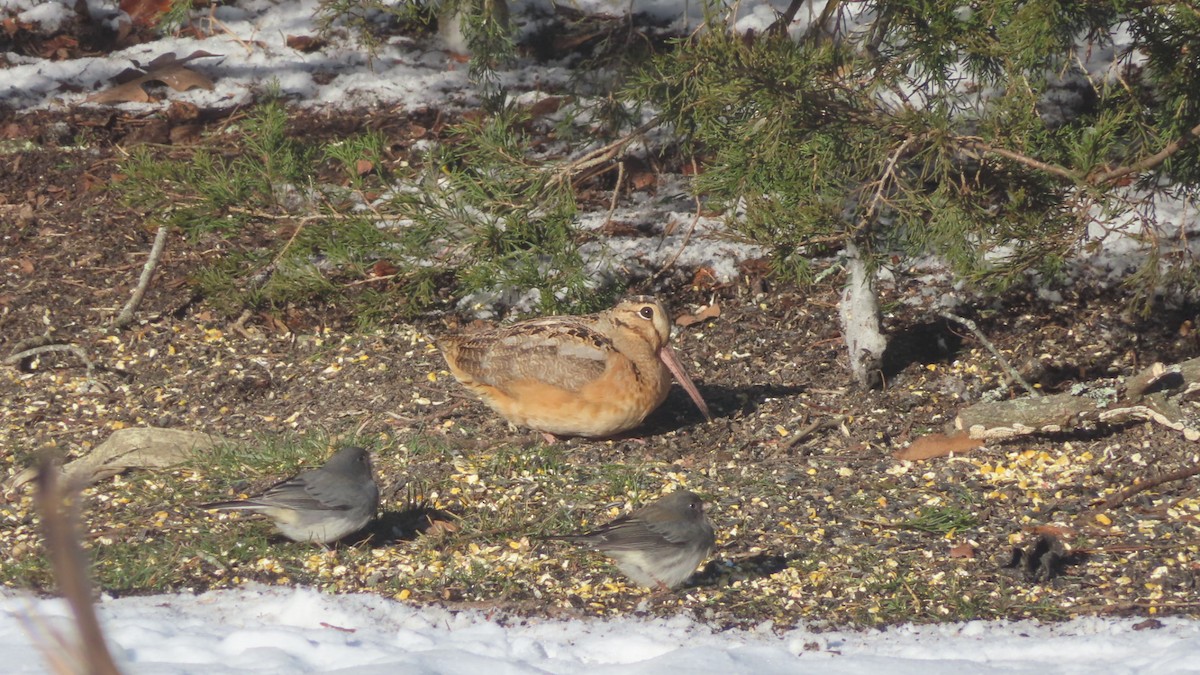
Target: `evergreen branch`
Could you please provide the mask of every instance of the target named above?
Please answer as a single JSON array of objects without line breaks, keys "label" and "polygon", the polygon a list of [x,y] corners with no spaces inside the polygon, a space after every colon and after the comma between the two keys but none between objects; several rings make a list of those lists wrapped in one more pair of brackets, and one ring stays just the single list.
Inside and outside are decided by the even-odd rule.
[{"label": "evergreen branch", "polygon": [[1103,187],[1126,176],[1156,168],[1200,136],[1200,124],[1187,130],[1177,139],[1169,143],[1160,151],[1130,164],[1106,171],[1085,176],[1061,166],[1045,162],[1012,150],[991,145],[977,137],[951,137],[954,142],[981,153],[996,155],[1075,183],[1082,183],[1096,187]]},{"label": "evergreen branch", "polygon": [[875,188],[874,194],[866,211],[863,215],[855,229],[855,236],[866,230],[870,223],[871,218],[876,215],[881,204],[886,201],[884,194],[888,185],[897,182],[896,175],[896,167],[900,159],[911,144],[918,140],[918,135],[910,135],[904,139],[891,155],[881,175],[874,183]]},{"label": "evergreen branch", "polygon": [[1187,130],[1177,139],[1168,144],[1160,151],[1128,166],[1121,167],[1090,177],[1088,182],[1095,184],[1109,183],[1134,173],[1139,173],[1159,166],[1200,135],[1200,124]]},{"label": "evergreen branch", "polygon": [[976,137],[967,137],[955,136],[950,139],[963,147],[971,149],[980,153],[997,155],[1035,169],[1057,176],[1074,183],[1085,182],[1084,178],[1072,171],[1062,166],[1047,163],[1015,151],[990,145],[980,138]]}]

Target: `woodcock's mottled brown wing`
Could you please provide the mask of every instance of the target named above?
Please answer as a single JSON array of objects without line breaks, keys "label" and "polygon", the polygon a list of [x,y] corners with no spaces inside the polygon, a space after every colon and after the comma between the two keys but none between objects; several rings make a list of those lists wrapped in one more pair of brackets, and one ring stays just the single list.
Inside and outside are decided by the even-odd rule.
[{"label": "woodcock's mottled brown wing", "polygon": [[581,317],[547,317],[513,326],[485,332],[477,336],[467,335],[445,339],[438,344],[451,354],[456,366],[478,382],[508,392],[513,383],[535,380],[573,393],[604,375],[610,355],[616,350],[611,340],[580,321]]}]

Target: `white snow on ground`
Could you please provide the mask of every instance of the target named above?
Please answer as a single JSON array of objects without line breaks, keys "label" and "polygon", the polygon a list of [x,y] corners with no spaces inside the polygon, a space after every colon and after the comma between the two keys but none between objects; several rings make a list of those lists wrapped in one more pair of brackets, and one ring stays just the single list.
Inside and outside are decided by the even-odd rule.
[{"label": "white snow on ground", "polygon": [[[490,618],[478,610],[452,611],[438,607],[417,607],[371,595],[328,595],[312,590],[253,586],[239,590],[102,600],[98,608],[116,658],[129,673],[285,673],[330,672],[470,675],[520,673],[570,673],[771,675],[786,673],[956,675],[967,673],[1019,674],[1181,673],[1200,672],[1200,622],[1163,618],[1161,627],[1136,630],[1136,619],[1080,619],[1057,624],[993,622],[898,627],[886,630],[816,632],[808,629],[717,632],[688,618],[585,620]],[[25,629],[70,631],[71,615],[62,600],[37,600],[8,591],[0,594],[0,653],[5,655],[4,671],[13,675],[46,672],[38,648]]]},{"label": "white snow on ground", "polygon": [[[913,674],[1006,673],[1067,674],[1200,672],[1200,622],[1165,618],[1162,628],[1135,631],[1136,620],[1091,618],[1050,625],[998,622],[899,627],[884,631],[717,631],[687,618],[586,620],[499,619],[477,612],[413,606],[371,595],[331,596],[308,589],[249,588],[198,595],[164,595],[101,601],[98,610],[119,661],[132,673],[291,673],[308,672],[493,674],[516,673],[752,673]],[[131,47],[103,58],[50,61],[8,54],[9,67],[0,78],[0,102],[24,109],[76,107],[134,61],[144,64],[169,51],[181,57],[201,49],[220,57],[200,59],[193,66],[215,80],[214,91],[171,92],[168,99],[226,108],[249,100],[253,92],[274,83],[299,105],[334,107],[387,106],[397,110],[468,105],[475,99],[464,67],[434,45],[398,37],[371,57],[358,48],[333,46],[309,55],[286,47],[288,35],[312,35],[316,0],[285,1],[244,0],[215,8],[209,39],[168,39]],[[612,242],[589,259],[598,275],[627,265],[651,272],[677,256],[677,265],[709,265],[721,281],[734,277],[738,260],[761,254],[756,248],[722,238],[717,221],[698,217],[683,190],[663,185],[658,196],[620,204],[611,219],[657,224],[658,242],[648,247],[644,237]],[[52,643],[47,630],[70,631],[70,615],[63,602],[0,589],[0,671],[13,674],[47,672],[38,648]],[[621,15],[631,8],[691,26],[703,18],[700,0],[581,0],[572,4],[585,11]],[[52,28],[68,17],[75,0],[0,0],[0,11]],[[536,90],[569,77],[565,66],[523,66],[502,76],[515,89]],[[738,30],[763,31],[775,18],[775,12],[756,2],[739,11]],[[1196,221],[1194,204],[1162,205],[1157,216],[1178,224],[1181,236]],[[1129,238],[1104,241],[1102,259],[1129,265]],[[116,1],[87,0],[92,15],[114,19]],[[821,2],[801,12],[791,31],[798,32],[821,10]],[[608,214],[582,214],[580,226],[593,229],[608,223]],[[122,104],[133,109],[160,109],[160,104]],[[772,2],[778,12],[788,3]]]},{"label": "white snow on ground", "polygon": [[[144,65],[163,53],[174,52],[180,58],[200,49],[219,56],[192,64],[215,81],[215,89],[172,93],[170,98],[203,106],[228,106],[249,101],[252,93],[274,82],[285,96],[298,98],[304,105],[346,107],[389,105],[411,110],[427,106],[458,106],[474,100],[467,78],[467,67],[448,56],[434,39],[420,42],[399,35],[372,55],[354,46],[331,46],[316,53],[304,53],[287,46],[288,36],[316,35],[313,19],[319,0],[275,2],[268,0],[243,0],[234,5],[220,5],[198,23],[212,34],[203,40],[167,37],[99,57],[52,61],[10,54],[11,66],[0,80],[0,100],[19,108],[72,106],[108,85],[111,78],[137,62]],[[630,9],[694,27],[703,19],[702,2],[674,0],[584,0],[566,3],[588,13],[622,16]],[[50,27],[58,26],[71,15],[74,0],[0,0],[0,12],[16,12],[18,20]],[[535,89],[565,82],[571,73],[563,67],[524,65],[503,75],[506,85],[519,89]],[[530,30],[536,23],[523,21],[533,4],[545,15],[551,10],[545,0],[514,0],[511,4],[520,30]],[[117,21],[116,1],[88,0],[90,13],[111,26]],[[773,14],[743,18],[739,28],[764,30],[773,19]],[[312,76],[317,72],[336,75],[319,86]],[[156,104],[121,104],[132,109],[157,108]],[[787,6],[783,0],[778,0],[778,11]]]}]

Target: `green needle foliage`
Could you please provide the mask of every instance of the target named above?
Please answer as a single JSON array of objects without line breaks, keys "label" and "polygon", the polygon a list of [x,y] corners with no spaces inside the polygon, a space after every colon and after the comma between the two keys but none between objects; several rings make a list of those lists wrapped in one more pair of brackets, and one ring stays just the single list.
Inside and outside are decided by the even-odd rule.
[{"label": "green needle foliage", "polygon": [[[534,158],[525,130],[529,115],[507,110],[483,121],[463,123],[415,169],[404,162],[389,164],[388,138],[376,131],[323,143],[296,137],[288,131],[288,112],[278,101],[262,104],[241,124],[235,152],[200,149],[184,159],[163,158],[161,151],[137,150],[124,165],[125,180],[115,186],[126,204],[148,214],[151,221],[190,236],[220,239],[215,248],[225,251],[195,276],[196,289],[216,308],[234,317],[245,309],[278,312],[290,306],[316,302],[342,306],[361,329],[394,316],[412,316],[437,305],[480,293],[487,299],[530,295],[538,312],[588,311],[606,306],[620,289],[604,287],[589,277],[578,249],[580,234],[575,226],[575,200],[570,184]],[[331,185],[330,176],[343,179]]]},{"label": "green needle foliage", "polygon": [[528,140],[523,129],[528,122],[528,114],[509,108],[479,122],[467,122],[429,161],[420,187],[399,192],[390,206],[407,221],[400,234],[399,248],[407,256],[422,256],[435,266],[452,272],[461,288],[493,292],[539,290],[538,310],[545,313],[603,308],[611,299],[615,290],[596,287],[586,272],[578,248],[578,233],[574,226],[575,202],[569,181],[561,180],[540,161],[529,157]]},{"label": "green needle foliage", "polygon": [[[848,239],[880,261],[885,254],[939,254],[960,277],[1000,288],[1025,278],[1030,270],[1050,275],[1062,269],[1098,217],[1151,213],[1149,195],[1172,188],[1188,198],[1196,195],[1198,152],[1191,140],[1200,120],[1200,12],[1187,3],[1131,2],[1019,2],[1012,0],[878,0],[867,2],[831,2],[821,20],[800,40],[769,31],[758,36],[735,33],[713,5],[708,25],[644,67],[627,93],[634,101],[656,104],[707,165],[694,189],[730,210],[733,227],[774,248],[777,271],[804,279],[808,255]],[[1193,289],[1199,284],[1189,265],[1162,266],[1153,249],[1145,268],[1134,280],[1145,301],[1167,276]],[[1086,72],[1087,58],[1112,53],[1104,72]],[[1124,35],[1133,47],[1114,50],[1112,35]]]},{"label": "green needle foliage", "polygon": [[320,0],[315,16],[316,24],[323,37],[330,38],[342,30],[348,30],[366,48],[375,53],[392,32],[416,33],[429,30],[436,25],[442,32],[448,32],[448,24],[458,18],[462,38],[470,54],[469,71],[472,78],[481,84],[484,96],[499,96],[496,70],[511,63],[516,51],[509,20],[507,0],[344,0]]}]

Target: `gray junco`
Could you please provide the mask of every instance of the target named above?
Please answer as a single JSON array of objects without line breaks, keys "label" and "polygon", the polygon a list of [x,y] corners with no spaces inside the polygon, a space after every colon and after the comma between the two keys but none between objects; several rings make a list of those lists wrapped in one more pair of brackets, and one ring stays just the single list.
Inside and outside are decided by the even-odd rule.
[{"label": "gray junco", "polygon": [[260,495],[248,499],[211,503],[198,507],[211,510],[247,510],[269,516],[284,536],[296,541],[326,544],[336,541],[363,528],[376,515],[379,499],[379,489],[374,479],[369,452],[361,447],[348,446],[335,453],[323,467],[302,472],[269,488]]},{"label": "gray junco", "polygon": [[548,537],[585,544],[612,557],[620,569],[637,583],[652,588],[674,588],[687,580],[713,549],[715,541],[714,529],[703,509],[703,502],[696,494],[682,489],[642,507],[595,530],[583,534]]}]

